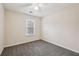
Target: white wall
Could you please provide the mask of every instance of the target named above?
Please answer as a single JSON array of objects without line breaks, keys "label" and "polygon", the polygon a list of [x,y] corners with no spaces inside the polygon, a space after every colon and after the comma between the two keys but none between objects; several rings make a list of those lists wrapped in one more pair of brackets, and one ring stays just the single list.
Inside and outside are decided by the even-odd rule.
[{"label": "white wall", "polygon": [[33,20],[34,19],[36,23],[36,34],[33,36],[27,36],[23,33],[25,33],[25,20],[28,20],[29,15],[15,12],[7,10],[5,11],[6,23],[6,37],[5,41],[6,39],[5,46],[6,47],[15,45],[29,42],[37,40],[41,39],[40,38],[40,18],[33,16],[31,16]]},{"label": "white wall", "polygon": [[73,7],[65,8],[64,10],[58,11],[58,12],[48,16],[44,17],[42,21],[42,32],[43,40],[45,40],[46,41],[57,45],[71,50],[79,53],[79,7],[77,6]]},{"label": "white wall", "polygon": [[2,53],[4,46],[4,9],[1,3],[0,6],[0,55]]}]

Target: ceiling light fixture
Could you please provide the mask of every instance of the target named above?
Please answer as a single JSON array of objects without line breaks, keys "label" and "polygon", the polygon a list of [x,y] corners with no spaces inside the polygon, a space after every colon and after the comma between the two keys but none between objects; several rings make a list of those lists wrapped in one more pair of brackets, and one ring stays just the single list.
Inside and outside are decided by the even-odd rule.
[{"label": "ceiling light fixture", "polygon": [[35,6],[34,8],[35,10],[39,10],[39,6]]},{"label": "ceiling light fixture", "polygon": [[39,3],[35,4],[31,4],[33,5],[29,8],[29,13],[32,13],[37,11],[41,11],[41,6],[42,8],[43,4],[37,4]]}]

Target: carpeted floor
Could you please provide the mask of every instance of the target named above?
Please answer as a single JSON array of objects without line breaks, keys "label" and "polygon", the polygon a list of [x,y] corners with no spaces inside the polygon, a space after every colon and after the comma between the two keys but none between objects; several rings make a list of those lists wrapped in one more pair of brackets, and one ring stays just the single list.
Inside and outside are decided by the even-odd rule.
[{"label": "carpeted floor", "polygon": [[76,53],[66,49],[60,47],[50,43],[46,42],[42,40],[38,40],[33,42],[32,42],[18,45],[10,47],[5,48],[3,51],[1,56],[79,56],[79,54]]}]

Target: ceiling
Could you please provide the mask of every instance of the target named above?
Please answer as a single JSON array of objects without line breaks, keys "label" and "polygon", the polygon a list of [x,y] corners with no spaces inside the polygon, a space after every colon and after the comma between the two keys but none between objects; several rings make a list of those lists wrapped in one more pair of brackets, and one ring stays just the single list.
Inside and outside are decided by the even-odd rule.
[{"label": "ceiling", "polygon": [[76,4],[72,3],[39,3],[39,8],[40,6],[39,10],[35,10],[34,7],[36,5],[38,5],[38,3],[4,3],[3,6],[4,4],[4,8],[10,10],[18,12],[30,14],[36,16],[40,17],[44,17],[52,13],[54,13],[58,11],[68,7],[70,6],[79,5],[75,3]]}]

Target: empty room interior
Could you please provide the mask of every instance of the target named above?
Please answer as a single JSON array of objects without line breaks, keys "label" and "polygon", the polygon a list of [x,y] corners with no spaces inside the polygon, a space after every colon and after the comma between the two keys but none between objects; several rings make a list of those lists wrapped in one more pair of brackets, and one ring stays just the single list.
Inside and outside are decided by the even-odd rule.
[{"label": "empty room interior", "polygon": [[0,56],[79,56],[79,4],[77,3],[0,3]]}]

